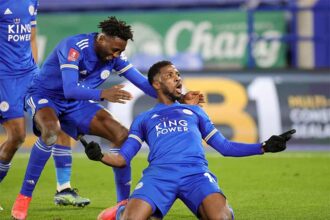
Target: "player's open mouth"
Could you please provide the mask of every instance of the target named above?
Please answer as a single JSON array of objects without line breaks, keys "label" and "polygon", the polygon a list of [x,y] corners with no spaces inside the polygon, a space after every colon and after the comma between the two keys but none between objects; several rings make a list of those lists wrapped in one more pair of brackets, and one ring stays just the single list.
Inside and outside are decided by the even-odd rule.
[{"label": "player's open mouth", "polygon": [[176,88],[176,92],[180,94],[182,94],[182,84],[181,83],[177,85]]}]

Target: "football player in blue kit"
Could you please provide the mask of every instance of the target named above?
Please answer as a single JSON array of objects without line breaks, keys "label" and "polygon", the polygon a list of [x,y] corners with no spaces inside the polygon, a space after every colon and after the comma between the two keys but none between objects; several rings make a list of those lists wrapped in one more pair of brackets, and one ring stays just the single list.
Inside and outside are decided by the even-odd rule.
[{"label": "football player in blue kit", "polygon": [[[4,179],[10,167],[12,158],[17,150],[24,141],[26,134],[24,112],[24,100],[25,94],[34,74],[36,74],[39,70],[36,63],[38,56],[36,37],[37,27],[36,15],[37,16],[38,1],[34,0],[22,1],[23,2],[5,0],[0,2],[0,41],[0,122],[3,126],[7,135],[7,139],[0,145],[0,183]],[[52,150],[55,163],[57,182],[57,192],[55,197],[68,200],[69,199],[73,202],[80,204],[84,204],[89,203],[89,199],[81,197],[76,193],[72,191],[70,184],[71,172],[71,148],[65,146],[70,144],[70,138],[62,131],[60,137]]]},{"label": "football player in blue kit", "polygon": [[10,163],[16,151],[24,141],[26,135],[24,113],[24,96],[33,76],[39,70],[35,61],[37,57],[36,32],[36,17],[38,4],[36,0],[24,1],[19,4],[13,1],[1,1],[0,4],[0,89],[0,122],[3,126],[7,135],[7,139],[0,145],[0,182],[4,179],[10,167]]},{"label": "football player in blue kit", "polygon": [[109,153],[103,154],[98,144],[94,142],[88,143],[82,139],[87,156],[92,160],[101,161],[105,164],[115,167],[122,167],[130,164],[131,159],[136,155],[144,141],[148,144],[150,151],[148,157],[149,166],[143,171],[143,175],[127,203],[123,202],[114,207],[106,209],[98,215],[98,220],[133,219],[145,220],[152,216],[159,218],[164,217],[176,199],[182,200],[191,211],[200,219],[234,219],[234,214],[217,182],[217,178],[209,171],[202,141],[203,140],[221,154],[225,156],[240,157],[252,155],[260,155],[266,152],[276,152],[283,151],[286,147],[286,143],[296,130],[291,130],[281,135],[274,135],[262,143],[248,144],[229,141],[217,130],[205,112],[199,106],[181,104],[177,102],[182,93],[182,82],[179,72],[170,61],[162,61],[153,65],[148,71],[148,80],[157,92],[159,103],[153,108],[137,116],[130,127],[129,136],[117,154]]},{"label": "football player in blue kit", "polygon": [[[126,49],[127,41],[133,39],[132,31],[130,26],[114,17],[109,17],[108,19],[99,23],[100,33],[80,34],[63,39],[50,54],[45,61],[38,75],[34,78],[26,98],[27,107],[33,116],[34,132],[39,137],[32,149],[29,161],[21,190],[12,208],[12,216],[16,219],[26,219],[33,191],[44,167],[51,153],[52,146],[56,141],[61,130],[77,140],[80,135],[86,134],[95,135],[107,139],[116,147],[120,147],[128,135],[128,130],[119,122],[101,105],[95,101],[105,100],[111,102],[124,103],[132,98],[131,94],[123,89],[123,85],[116,85],[110,88],[98,89],[96,88],[107,80],[110,75],[117,74],[126,78],[147,94],[155,98],[157,97],[156,92],[150,85],[145,77],[127,61],[122,52]],[[117,194],[117,200],[121,201],[128,198],[130,192],[131,168],[128,166],[124,168],[114,168]],[[191,92],[182,97],[184,101],[194,101],[193,97],[202,97],[196,92]],[[114,147],[113,151],[120,151]]]}]

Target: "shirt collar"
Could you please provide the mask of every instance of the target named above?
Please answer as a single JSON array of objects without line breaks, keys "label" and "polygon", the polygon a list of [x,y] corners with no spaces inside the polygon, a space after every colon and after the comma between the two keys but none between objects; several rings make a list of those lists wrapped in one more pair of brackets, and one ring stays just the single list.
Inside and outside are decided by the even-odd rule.
[{"label": "shirt collar", "polygon": [[177,100],[176,102],[172,103],[174,104],[168,105],[161,103],[157,103],[155,107],[153,108],[156,109],[161,109],[170,107],[174,106],[178,106],[181,105]]}]

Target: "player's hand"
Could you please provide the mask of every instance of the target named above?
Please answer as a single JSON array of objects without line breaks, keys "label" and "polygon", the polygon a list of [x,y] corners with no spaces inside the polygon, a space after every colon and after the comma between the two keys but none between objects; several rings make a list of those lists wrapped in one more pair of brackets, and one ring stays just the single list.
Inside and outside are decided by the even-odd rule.
[{"label": "player's hand", "polygon": [[80,140],[83,145],[85,149],[85,152],[87,156],[90,160],[99,161],[103,158],[103,155],[99,144],[93,141],[89,143],[83,138],[80,138]]},{"label": "player's hand", "polygon": [[122,89],[125,86],[123,85],[116,85],[112,87],[102,90],[101,97],[101,98],[106,100],[110,102],[120,103],[125,104],[126,102],[127,101],[132,99],[132,95],[128,92]]},{"label": "player's hand", "polygon": [[263,146],[264,152],[278,152],[282,151],[286,149],[286,142],[290,140],[292,136],[296,131],[295,129],[292,129],[280,135],[274,135],[270,137],[267,141],[263,142]]},{"label": "player's hand", "polygon": [[182,103],[192,105],[197,105],[202,106],[202,103],[205,103],[204,95],[198,91],[190,91],[186,93],[182,98]]}]

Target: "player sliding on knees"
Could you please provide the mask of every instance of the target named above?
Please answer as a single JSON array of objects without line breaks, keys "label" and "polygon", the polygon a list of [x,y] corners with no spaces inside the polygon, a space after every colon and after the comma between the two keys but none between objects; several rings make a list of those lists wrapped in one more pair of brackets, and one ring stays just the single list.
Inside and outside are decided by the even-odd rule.
[{"label": "player sliding on knees", "polygon": [[203,109],[198,106],[181,104],[177,102],[182,92],[182,82],[179,72],[170,61],[162,61],[155,64],[149,69],[148,76],[149,83],[153,86],[157,93],[159,103],[153,108],[139,115],[133,122],[129,132],[129,136],[118,153],[102,153],[99,145],[94,142],[88,143],[82,139],[85,151],[89,159],[102,162],[113,167],[123,167],[128,166],[141,147],[142,142],[146,142],[150,149],[148,159],[149,165],[143,172],[143,176],[135,188],[128,201],[124,201],[114,207],[106,209],[99,214],[98,220],[120,220],[136,219],[143,220],[152,217],[163,218],[176,199],[182,200],[198,219],[234,219],[234,214],[217,182],[217,178],[209,171],[202,143],[202,139],[221,154],[225,156],[240,157],[263,154],[267,152],[279,152],[286,149],[286,143],[291,137],[295,130],[291,130],[279,135],[273,135],[266,141],[262,143],[248,144],[229,141],[217,130]]}]

